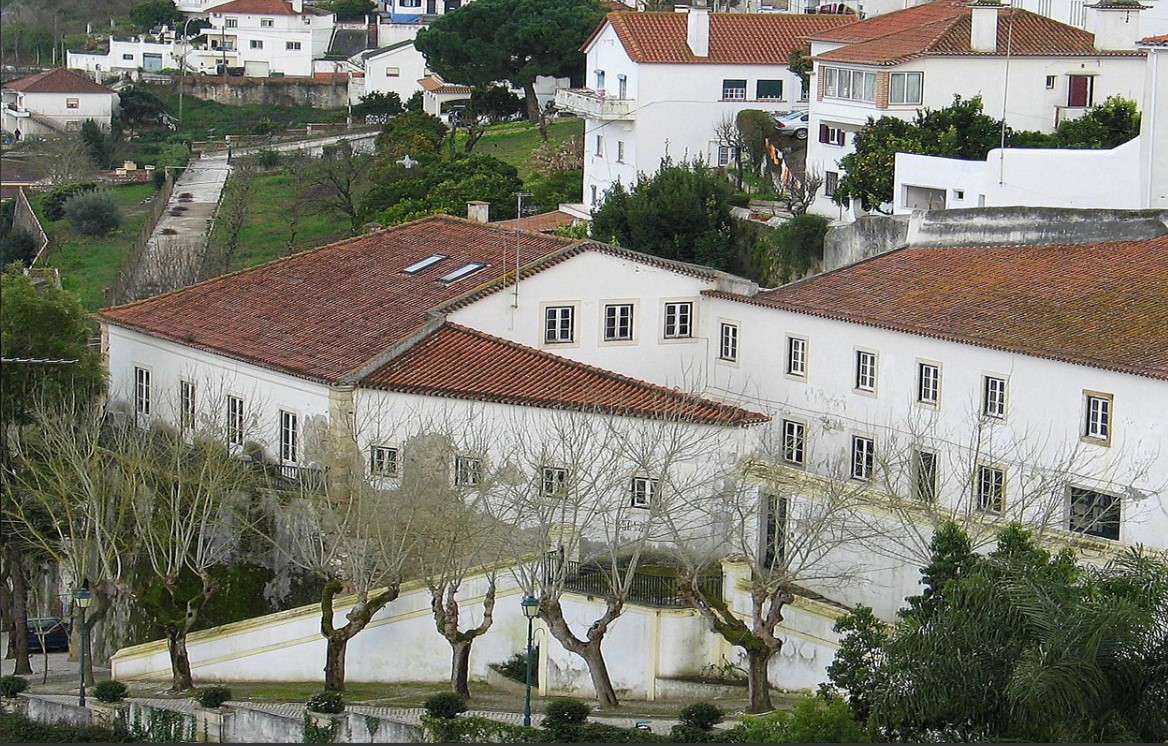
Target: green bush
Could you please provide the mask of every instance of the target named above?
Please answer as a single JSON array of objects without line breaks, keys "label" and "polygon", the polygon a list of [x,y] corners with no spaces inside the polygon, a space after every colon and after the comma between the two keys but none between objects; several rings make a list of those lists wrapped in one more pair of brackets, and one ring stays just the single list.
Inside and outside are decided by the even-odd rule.
[{"label": "green bush", "polygon": [[14,698],[20,693],[27,690],[29,686],[28,680],[23,677],[14,675],[10,675],[0,678],[0,695],[6,698]]},{"label": "green bush", "polygon": [[[527,663],[527,657],[526,652],[517,652],[501,664],[491,664],[494,669],[507,678],[520,683],[526,683]],[[538,666],[533,665],[531,670],[533,687],[538,685]],[[535,645],[532,649],[533,661],[538,660],[539,652],[539,647]]]},{"label": "green bush", "polygon": [[26,266],[30,265],[36,253],[37,243],[32,234],[22,229],[14,229],[0,239],[0,266],[5,266],[16,261]]},{"label": "green bush", "polygon": [[257,153],[256,158],[257,165],[263,168],[272,168],[277,167],[281,164],[282,157],[279,151],[271,149],[262,149]]},{"label": "green bush", "polygon": [[96,684],[93,690],[95,698],[102,702],[111,703],[122,701],[128,693],[128,686],[122,682],[111,680],[104,680]]},{"label": "green bush", "polygon": [[231,691],[228,687],[220,685],[212,685],[201,688],[197,691],[195,697],[201,707],[208,708],[217,708],[223,705],[226,701],[230,700],[232,695]]},{"label": "green bush", "polygon": [[751,194],[744,192],[735,192],[729,199],[730,205],[736,207],[747,207],[751,199]]},{"label": "green bush", "polygon": [[547,732],[534,728],[510,724],[483,717],[437,718],[424,714],[420,725],[427,742],[440,743],[539,743],[550,741]]},{"label": "green bush", "polygon": [[309,699],[306,705],[308,710],[319,713],[326,714],[337,714],[345,711],[345,705],[342,694],[340,692],[329,690],[323,690]]},{"label": "green bush", "polygon": [[848,703],[838,696],[820,697],[808,696],[796,702],[790,713],[780,712],[758,717],[747,717],[740,724],[730,731],[732,737],[747,743],[863,743],[869,740],[863,725],[856,721]]},{"label": "green bush", "polygon": [[724,718],[724,711],[719,707],[713,704],[705,702],[696,702],[685,707],[678,713],[681,725],[699,730],[710,730],[715,725],[722,722]]},{"label": "green bush", "polygon": [[453,692],[441,692],[430,697],[423,703],[429,717],[440,719],[449,719],[454,718],[461,713],[466,711],[467,707],[465,699],[460,695]]},{"label": "green bush", "polygon": [[61,724],[40,723],[15,714],[1,714],[0,719],[0,740],[10,743],[131,743],[136,742],[125,728],[110,729],[94,726],[79,727]]},{"label": "green bush", "polygon": [[549,700],[545,708],[542,724],[546,727],[551,727],[563,725],[578,725],[584,723],[591,712],[590,706],[581,700],[569,697],[557,697]]},{"label": "green bush", "polygon": [[79,233],[89,236],[105,236],[120,226],[122,218],[116,199],[107,191],[92,191],[78,194],[69,198],[64,205],[65,215],[72,227]]},{"label": "green bush", "polygon": [[65,217],[64,206],[66,201],[75,195],[96,190],[98,185],[94,182],[79,182],[58,187],[47,192],[43,200],[43,209],[46,220],[57,221]]}]

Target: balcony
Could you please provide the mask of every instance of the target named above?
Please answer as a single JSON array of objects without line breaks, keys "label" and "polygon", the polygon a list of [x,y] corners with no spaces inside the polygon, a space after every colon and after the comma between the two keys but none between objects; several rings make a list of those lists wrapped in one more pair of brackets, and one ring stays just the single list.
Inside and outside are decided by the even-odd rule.
[{"label": "balcony", "polygon": [[[689,608],[678,587],[679,578],[675,570],[670,572],[665,568],[652,568],[666,572],[635,572],[630,584],[627,602],[662,608]],[[610,572],[594,564],[583,564],[569,561],[564,563],[564,574],[563,587],[565,591],[585,595],[603,597],[608,594],[610,587]],[[699,580],[699,587],[706,598],[722,600],[722,576],[720,572],[702,576]],[[545,568],[546,574],[552,568]]]},{"label": "balcony", "polygon": [[561,89],[556,91],[555,104],[558,109],[575,113],[586,118],[610,121],[632,119],[635,101],[631,99],[613,98],[606,95],[604,89],[582,89]]}]

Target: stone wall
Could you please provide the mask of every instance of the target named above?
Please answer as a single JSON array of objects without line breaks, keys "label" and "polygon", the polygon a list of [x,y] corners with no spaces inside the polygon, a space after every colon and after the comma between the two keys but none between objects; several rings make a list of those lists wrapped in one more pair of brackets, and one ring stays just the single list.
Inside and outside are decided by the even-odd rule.
[{"label": "stone wall", "polygon": [[338,76],[327,80],[318,80],[306,78],[245,78],[206,76],[184,78],[177,83],[184,94],[233,106],[252,104],[264,105],[297,106],[305,105],[320,109],[338,109],[348,105],[347,80]]},{"label": "stone wall", "polygon": [[48,238],[33,210],[23,189],[19,189],[14,206],[13,221],[13,227],[27,232],[32,236],[37,245],[37,249],[32,263],[35,267],[36,262],[41,259],[48,247]]}]

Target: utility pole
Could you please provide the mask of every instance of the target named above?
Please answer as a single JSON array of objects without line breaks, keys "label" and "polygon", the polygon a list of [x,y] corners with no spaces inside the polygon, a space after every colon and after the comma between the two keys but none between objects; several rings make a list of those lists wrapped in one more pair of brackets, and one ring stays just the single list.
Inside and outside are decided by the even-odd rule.
[{"label": "utility pole", "polygon": [[520,274],[520,241],[522,228],[523,210],[523,201],[524,197],[531,197],[532,193],[524,192],[520,191],[513,194],[517,197],[517,227],[515,232],[516,238],[515,277],[512,308],[518,308],[518,293]]}]

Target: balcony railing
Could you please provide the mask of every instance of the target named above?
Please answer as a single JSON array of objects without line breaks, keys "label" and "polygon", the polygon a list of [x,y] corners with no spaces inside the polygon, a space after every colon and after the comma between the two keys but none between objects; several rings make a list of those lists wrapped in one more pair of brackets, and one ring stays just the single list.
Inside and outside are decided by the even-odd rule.
[{"label": "balcony railing", "polygon": [[[674,574],[654,574],[643,572],[634,572],[626,601],[657,607],[674,608],[684,608],[688,606],[679,589],[679,577]],[[564,591],[602,597],[610,592],[610,571],[593,564],[583,564],[575,562],[564,562]],[[703,575],[699,581],[699,587],[703,595],[708,598],[722,599],[722,574]]]},{"label": "balcony railing", "polygon": [[594,119],[609,120],[633,119],[634,100],[607,96],[603,90],[582,89],[561,89],[556,92],[555,104],[557,108]]},{"label": "balcony railing", "polygon": [[286,464],[272,464],[261,460],[257,460],[244,456],[267,483],[269,487],[284,491],[323,493],[326,489],[328,472],[326,468],[320,468]]}]

